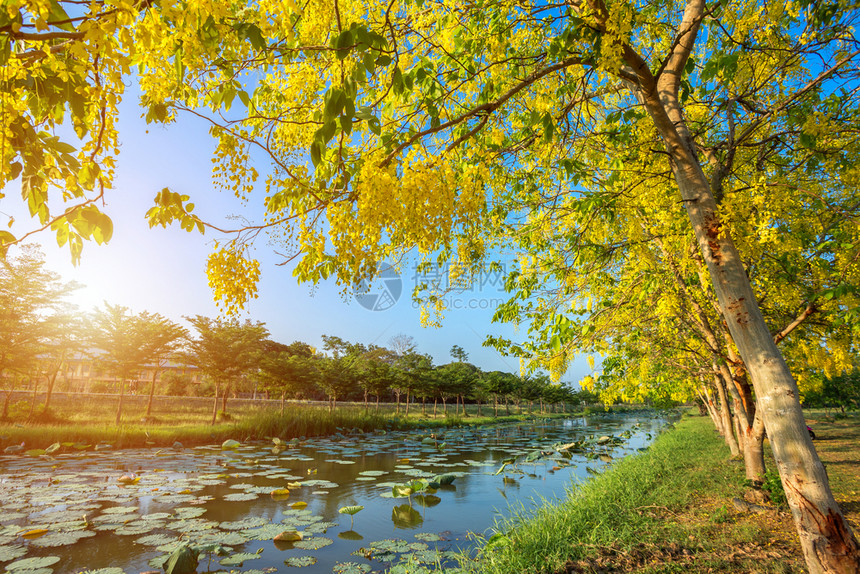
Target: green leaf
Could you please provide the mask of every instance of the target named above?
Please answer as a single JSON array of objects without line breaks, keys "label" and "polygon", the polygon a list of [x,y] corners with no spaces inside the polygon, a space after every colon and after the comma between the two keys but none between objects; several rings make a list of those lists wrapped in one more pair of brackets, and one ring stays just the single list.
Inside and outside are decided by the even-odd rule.
[{"label": "green leaf", "polygon": [[198,564],[198,553],[190,548],[186,543],[176,549],[163,564],[165,574],[195,574]]},{"label": "green leaf", "polygon": [[315,168],[321,161],[323,147],[322,143],[318,141],[314,141],[310,146],[310,150],[311,160]]},{"label": "green leaf", "polygon": [[368,121],[368,126],[371,132],[378,136],[381,134],[381,124],[378,118],[372,116]]},{"label": "green leaf", "polygon": [[344,30],[337,38],[335,44],[336,51],[336,56],[339,60],[343,60],[349,53],[353,45],[353,36],[351,30]]},{"label": "green leaf", "polygon": [[54,25],[62,30],[71,32],[75,30],[71,22],[67,22],[70,18],[61,5],[58,0],[51,0],[50,11],[47,21],[49,24]]},{"label": "green leaf", "polygon": [[366,507],[359,505],[355,505],[353,506],[345,506],[338,509],[338,512],[342,514],[355,515]]},{"label": "green leaf", "polygon": [[253,24],[247,23],[243,23],[242,32],[241,30],[240,35],[244,35],[245,38],[249,40],[253,48],[257,50],[263,50],[267,45],[265,40],[259,27]]},{"label": "green leaf", "polygon": [[333,89],[329,92],[324,109],[324,114],[325,122],[340,115],[346,99],[344,92],[338,89]]},{"label": "green leaf", "polygon": [[403,80],[402,73],[399,67],[395,67],[395,68],[392,74],[392,85],[393,91],[395,95],[400,95],[404,90],[404,85]]}]

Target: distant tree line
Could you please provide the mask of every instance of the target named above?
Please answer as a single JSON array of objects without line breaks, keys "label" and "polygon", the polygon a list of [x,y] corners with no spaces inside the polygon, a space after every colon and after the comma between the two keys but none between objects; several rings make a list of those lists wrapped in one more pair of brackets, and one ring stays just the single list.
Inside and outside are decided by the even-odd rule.
[{"label": "distant tree line", "polygon": [[[148,399],[146,416],[150,416],[155,392],[178,395],[195,394],[213,397],[212,422],[227,409],[227,398],[250,392],[283,399],[327,400],[332,410],[339,401],[363,401],[365,408],[378,410],[380,402],[394,402],[398,413],[421,407],[422,413],[467,416],[466,404],[477,405],[478,414],[520,412],[563,410],[571,403],[596,402],[596,397],[587,391],[576,391],[541,374],[523,376],[501,371],[486,372],[468,362],[468,355],[458,344],[451,347],[452,362],[435,366],[430,356],[419,352],[413,338],[405,335],[394,336],[387,347],[350,342],[336,336],[324,336],[321,350],[300,341],[287,344],[273,341],[264,323],[231,318],[187,317],[191,331],[158,314],[148,312],[134,313],[122,306],[109,304],[81,316],[65,298],[79,286],[62,282],[57,274],[45,269],[42,255],[34,248],[24,248],[19,256],[6,260],[0,268],[0,383],[6,391],[1,418],[7,418],[11,390],[25,388],[46,393],[40,412],[31,412],[31,416],[48,415],[54,389],[65,380],[71,363],[85,356],[99,373],[108,377],[95,389],[119,393],[116,424],[122,420],[124,398],[129,387],[140,393],[141,373],[146,373]],[[166,367],[178,364],[195,366],[203,376],[203,383],[192,385],[189,377]]]}]

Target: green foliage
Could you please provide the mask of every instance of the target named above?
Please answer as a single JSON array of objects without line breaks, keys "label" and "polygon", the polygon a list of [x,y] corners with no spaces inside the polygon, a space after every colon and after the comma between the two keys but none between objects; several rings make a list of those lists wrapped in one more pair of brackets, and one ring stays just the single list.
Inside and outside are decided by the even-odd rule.
[{"label": "green foliage", "polygon": [[191,548],[188,544],[183,544],[173,551],[163,564],[165,574],[195,574],[198,564],[198,550]]},{"label": "green foliage", "polygon": [[804,396],[804,406],[811,407],[839,408],[843,410],[854,410],[860,408],[860,369],[856,368],[833,377],[823,377],[820,387],[807,392]]},{"label": "green foliage", "polygon": [[772,469],[768,469],[765,473],[763,482],[761,488],[768,493],[772,502],[779,506],[787,506],[787,498],[780,478],[778,473]]},{"label": "green foliage", "polygon": [[163,386],[163,390],[165,394],[173,396],[188,396],[191,390],[191,379],[189,375],[172,371],[162,372],[160,377],[160,381]]}]

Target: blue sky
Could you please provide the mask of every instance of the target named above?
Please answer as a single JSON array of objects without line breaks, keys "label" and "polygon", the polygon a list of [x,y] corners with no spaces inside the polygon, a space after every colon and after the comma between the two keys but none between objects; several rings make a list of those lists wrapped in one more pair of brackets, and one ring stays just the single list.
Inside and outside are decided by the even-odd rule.
[{"label": "blue sky", "polygon": [[[103,209],[114,221],[114,236],[108,245],[85,244],[80,266],[72,266],[67,248],[58,248],[52,234],[38,236],[50,269],[85,285],[72,299],[85,312],[104,302],[124,305],[135,311],[156,312],[181,322],[184,315],[219,315],[204,273],[206,258],[216,237],[211,234],[188,233],[178,228],[149,228],[144,216],[157,192],[166,187],[190,197],[197,207],[194,212],[209,222],[235,228],[231,215],[260,221],[261,196],[245,205],[232,195],[213,190],[210,179],[213,144],[204,121],[187,116],[171,126],[147,125],[136,106],[136,93],[128,90],[119,127],[121,146],[114,189],[108,192]],[[493,309],[504,297],[501,279],[489,277],[470,291],[451,295],[452,304],[460,308],[447,311],[442,328],[425,328],[420,325],[418,309],[409,297],[416,280],[412,265],[401,269],[402,292],[395,305],[381,304],[384,310],[371,311],[363,307],[351,294],[344,296],[332,280],[315,286],[297,283],[290,266],[278,266],[282,260],[260,237],[252,254],[262,262],[259,298],[251,301],[243,316],[265,322],[274,340],[286,343],[298,340],[320,347],[322,335],[333,335],[358,343],[387,345],[393,335],[404,334],[414,337],[420,352],[432,354],[435,364],[449,363],[452,344],[465,348],[471,362],[486,370],[518,371],[520,362],[481,345],[487,335],[519,337],[513,326],[492,324]],[[32,225],[17,189],[5,189],[6,197],[0,200],[0,211],[17,219],[11,231],[19,236]],[[576,382],[589,371],[584,360],[573,366],[563,380]],[[370,292],[379,292],[383,284],[373,283]],[[264,173],[266,165],[257,168]]]}]

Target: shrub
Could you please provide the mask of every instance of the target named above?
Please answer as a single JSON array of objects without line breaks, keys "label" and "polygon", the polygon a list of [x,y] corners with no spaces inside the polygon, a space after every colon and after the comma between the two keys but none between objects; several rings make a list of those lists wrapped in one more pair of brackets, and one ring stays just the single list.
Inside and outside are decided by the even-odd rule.
[{"label": "shrub", "polygon": [[771,469],[769,469],[765,472],[764,481],[761,488],[768,493],[772,502],[777,505],[782,506],[787,505],[787,499],[778,473]]}]

